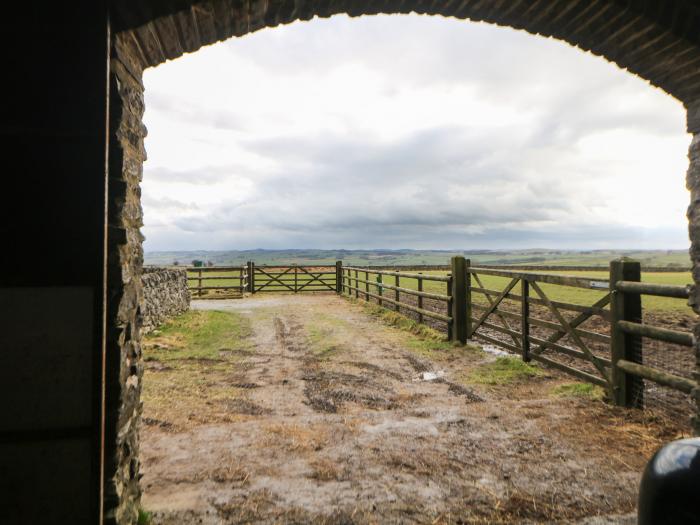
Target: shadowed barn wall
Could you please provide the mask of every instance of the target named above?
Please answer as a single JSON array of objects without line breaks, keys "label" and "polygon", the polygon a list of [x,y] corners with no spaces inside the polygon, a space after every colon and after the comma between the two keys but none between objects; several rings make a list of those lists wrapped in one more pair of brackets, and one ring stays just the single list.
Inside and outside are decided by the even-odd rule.
[{"label": "shadowed barn wall", "polygon": [[[692,194],[689,211],[691,247],[695,283],[700,282],[700,41],[700,9],[692,1],[533,0],[333,1],[214,0],[192,4],[185,0],[156,1],[139,3],[122,0],[115,3],[112,81],[117,96],[112,104],[112,141],[110,170],[110,286],[109,347],[113,349],[107,369],[115,372],[108,387],[107,436],[118,436],[106,449],[109,456],[107,475],[110,515],[121,523],[133,522],[139,496],[138,477],[138,432],[142,370],[139,334],[135,311],[142,292],[139,278],[142,266],[140,188],[143,161],[146,157],[143,142],[146,131],[141,121],[144,109],[142,74],[144,69],[195,51],[205,45],[280,24],[343,13],[353,16],[382,13],[420,13],[493,23],[563,40],[604,57],[664,90],[684,103],[689,112],[688,130],[695,135],[691,147],[687,184]],[[696,292],[690,302],[700,313],[700,298]],[[700,367],[700,347],[695,350]],[[700,339],[700,327],[696,327],[696,334]]]},{"label": "shadowed barn wall", "polygon": [[3,66],[1,136],[0,146],[5,163],[0,214],[0,237],[3,243],[0,282],[0,517],[1,524],[96,523],[99,519],[101,496],[102,383],[104,312],[107,106],[109,33],[107,0],[86,2],[19,2],[4,6],[0,47]]}]

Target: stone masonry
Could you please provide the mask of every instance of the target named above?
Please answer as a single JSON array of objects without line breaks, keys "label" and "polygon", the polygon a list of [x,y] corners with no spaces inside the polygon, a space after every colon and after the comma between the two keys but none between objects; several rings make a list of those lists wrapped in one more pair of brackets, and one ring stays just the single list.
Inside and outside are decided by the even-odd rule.
[{"label": "stone masonry", "polygon": [[190,293],[187,280],[187,272],[183,269],[153,268],[144,268],[142,280],[143,298],[141,306],[141,334],[148,333],[170,318],[185,312],[189,309],[190,301]]}]

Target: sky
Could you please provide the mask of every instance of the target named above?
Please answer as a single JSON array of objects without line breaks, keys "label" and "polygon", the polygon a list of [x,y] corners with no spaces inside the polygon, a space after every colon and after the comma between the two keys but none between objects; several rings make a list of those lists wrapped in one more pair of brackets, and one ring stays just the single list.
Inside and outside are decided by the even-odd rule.
[{"label": "sky", "polygon": [[385,15],[350,19],[342,16],[267,29],[208,47],[145,72],[147,137],[142,194],[146,251],[311,248],[517,249],[530,248],[587,249],[688,248],[685,212],[690,199],[684,183],[689,142],[681,103],[607,61],[562,42],[485,24],[417,15]]}]

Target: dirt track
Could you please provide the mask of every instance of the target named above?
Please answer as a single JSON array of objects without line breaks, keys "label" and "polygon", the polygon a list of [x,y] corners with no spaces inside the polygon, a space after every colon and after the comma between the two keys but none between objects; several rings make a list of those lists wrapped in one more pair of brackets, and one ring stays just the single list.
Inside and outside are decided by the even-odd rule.
[{"label": "dirt track", "polygon": [[[171,524],[270,523],[540,523],[547,522],[632,523],[639,474],[647,458],[662,441],[672,438],[673,429],[663,427],[640,412],[616,409],[597,401],[554,397],[551,389],[572,380],[550,370],[540,376],[509,385],[489,386],[469,382],[469,372],[496,358],[475,348],[454,348],[436,355],[416,351],[416,337],[378,322],[360,306],[333,295],[277,295],[227,301],[196,302],[193,307],[235,311],[251,318],[254,332],[252,350],[230,373],[238,392],[226,405],[230,422],[201,420],[208,409],[207,399],[201,400],[202,412],[193,424],[181,428],[161,419],[154,425],[146,403],[142,428],[143,506],[155,514],[154,522]],[[421,380],[422,373],[443,371],[445,376],[433,381]],[[152,362],[144,381],[158,369]]]}]

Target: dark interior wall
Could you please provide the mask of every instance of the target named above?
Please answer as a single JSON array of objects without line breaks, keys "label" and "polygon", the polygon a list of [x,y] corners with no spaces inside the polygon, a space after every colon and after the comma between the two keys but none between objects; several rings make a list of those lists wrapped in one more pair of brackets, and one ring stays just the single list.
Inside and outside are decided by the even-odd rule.
[{"label": "dark interior wall", "polygon": [[96,523],[99,517],[101,496],[101,424],[105,227],[108,34],[107,1],[96,0],[81,2],[18,2],[3,6],[1,40],[3,73],[0,129],[3,167],[0,214],[1,261],[0,289],[0,524]]}]

